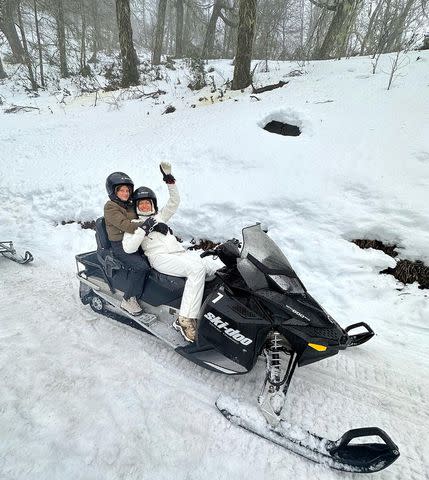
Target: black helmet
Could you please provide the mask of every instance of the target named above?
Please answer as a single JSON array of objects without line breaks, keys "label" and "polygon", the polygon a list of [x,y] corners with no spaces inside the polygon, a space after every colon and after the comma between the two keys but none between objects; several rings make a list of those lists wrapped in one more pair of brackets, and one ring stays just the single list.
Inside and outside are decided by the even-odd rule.
[{"label": "black helmet", "polygon": [[115,201],[120,201],[116,194],[116,188],[121,185],[126,185],[130,186],[132,195],[133,191],[134,185],[130,177],[126,174],[122,172],[114,172],[109,175],[106,180],[106,189],[110,200]]},{"label": "black helmet", "polygon": [[136,189],[133,195],[133,201],[136,209],[137,211],[137,204],[138,200],[147,199],[152,201],[154,208],[156,214],[158,212],[157,199],[155,193],[150,188],[143,186]]}]

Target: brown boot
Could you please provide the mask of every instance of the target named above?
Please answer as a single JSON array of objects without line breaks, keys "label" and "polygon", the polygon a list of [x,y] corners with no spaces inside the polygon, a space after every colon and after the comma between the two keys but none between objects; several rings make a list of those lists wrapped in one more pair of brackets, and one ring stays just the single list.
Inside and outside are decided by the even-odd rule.
[{"label": "brown boot", "polygon": [[196,319],[194,319],[182,316],[179,316],[177,320],[173,323],[173,327],[180,332],[185,339],[190,342],[194,342],[196,335]]}]

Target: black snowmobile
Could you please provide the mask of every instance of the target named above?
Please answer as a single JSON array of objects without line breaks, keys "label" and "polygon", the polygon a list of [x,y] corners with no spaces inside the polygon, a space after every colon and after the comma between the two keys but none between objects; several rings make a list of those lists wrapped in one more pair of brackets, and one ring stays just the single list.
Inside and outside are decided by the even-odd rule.
[{"label": "black snowmobile", "polygon": [[[258,408],[247,407],[225,396],[219,397],[216,404],[223,415],[237,425],[311,460],[339,470],[370,473],[384,469],[399,457],[399,449],[384,431],[375,427],[354,429],[347,432],[337,441],[328,440],[290,424],[281,416],[287,392],[295,369],[337,354],[340,350],[363,344],[375,334],[366,323],[362,322],[342,328],[310,295],[279,248],[262,229],[259,224],[243,229],[243,244],[240,252],[238,240],[230,240],[211,250],[203,252],[201,256],[217,255],[225,266],[216,272],[215,278],[207,281],[198,322],[196,343],[189,343],[171,326],[178,315],[185,279],[161,274],[152,269],[139,302],[144,310],[142,315],[133,317],[120,308],[124,286],[128,272],[112,255],[103,217],[96,221],[97,251],[76,255],[81,300],[95,311],[157,336],[183,356],[204,368],[230,375],[245,374],[253,368],[261,354],[266,359],[266,374],[258,400]],[[353,439],[378,435],[382,443],[350,443]]]}]

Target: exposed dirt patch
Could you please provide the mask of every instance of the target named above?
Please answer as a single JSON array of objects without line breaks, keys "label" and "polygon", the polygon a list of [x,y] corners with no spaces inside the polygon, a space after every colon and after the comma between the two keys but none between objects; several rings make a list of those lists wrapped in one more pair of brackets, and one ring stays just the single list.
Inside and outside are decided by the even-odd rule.
[{"label": "exposed dirt patch", "polygon": [[391,274],[398,280],[405,284],[410,284],[416,282],[418,282],[420,289],[429,289],[429,267],[425,265],[422,261],[399,260],[394,268],[387,268],[379,273],[386,274]]},{"label": "exposed dirt patch", "polygon": [[355,239],[351,241],[358,246],[363,249],[367,249],[371,248],[382,251],[386,254],[394,258],[399,254],[396,250],[397,246],[396,244],[390,245],[392,244],[385,244],[378,240],[359,239]]},{"label": "exposed dirt patch", "polygon": [[[397,265],[393,268],[390,267],[384,270],[380,271],[380,274],[388,274],[393,275],[396,279],[405,284],[410,284],[416,282],[418,282],[420,289],[429,289],[429,267],[425,265],[422,261],[412,261],[405,259],[397,260]],[[383,251],[386,254],[394,258],[399,254],[395,249],[399,247],[395,244],[385,244],[378,240],[360,239],[356,239],[351,241],[364,250],[370,248]]]},{"label": "exposed dirt patch", "polygon": [[95,220],[87,221],[64,220],[63,220],[59,223],[62,225],[71,224],[76,223],[80,225],[82,229],[91,229],[95,231]]}]

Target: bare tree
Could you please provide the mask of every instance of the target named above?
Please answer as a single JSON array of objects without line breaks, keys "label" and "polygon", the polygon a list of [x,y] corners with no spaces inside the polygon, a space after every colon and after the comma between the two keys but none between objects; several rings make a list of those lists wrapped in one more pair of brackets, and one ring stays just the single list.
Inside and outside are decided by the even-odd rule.
[{"label": "bare tree", "polygon": [[43,62],[42,47],[40,34],[39,25],[37,6],[37,0],[34,0],[33,2],[34,16],[36,32],[38,50],[39,58],[40,80],[42,88],[43,87],[45,87],[44,73],[43,68]]},{"label": "bare tree", "polygon": [[3,64],[0,56],[0,80],[3,79],[7,78],[8,76],[5,70],[4,69]]},{"label": "bare tree", "polygon": [[240,0],[237,48],[232,89],[235,90],[245,88],[251,84],[251,74],[250,70],[256,17],[256,10],[257,0]]},{"label": "bare tree", "polygon": [[327,0],[326,3],[318,2],[315,0],[309,0],[318,6],[334,12],[330,25],[320,48],[316,53],[315,57],[321,59],[330,58],[331,56],[340,57],[345,55],[350,33],[363,4],[363,0],[335,0],[334,5]]},{"label": "bare tree", "polygon": [[31,84],[31,88],[35,91],[39,88],[34,75],[32,61],[28,47],[21,10],[20,0],[17,0],[17,6],[18,22],[22,40],[22,44],[24,53],[24,60],[27,67],[29,79]]},{"label": "bare tree", "polygon": [[16,14],[17,8],[17,4],[15,0],[0,0],[0,29],[6,37],[12,52],[12,60],[17,63],[22,63],[24,60],[24,50],[16,30],[15,25]]},{"label": "bare tree", "polygon": [[183,33],[184,11],[184,4],[183,0],[176,0],[176,29],[175,52],[175,57],[180,59],[183,55]]},{"label": "bare tree", "polygon": [[202,58],[212,58],[214,46],[216,30],[217,23],[219,18],[223,20],[225,24],[231,27],[237,27],[237,23],[228,19],[223,12],[223,10],[231,11],[232,9],[225,0],[215,0],[211,16],[207,27],[205,39],[203,48],[202,53]]},{"label": "bare tree", "polygon": [[258,4],[257,19],[255,30],[254,51],[255,58],[265,58],[265,71],[268,71],[268,59],[273,58],[281,58],[283,59],[287,57],[287,50],[291,51],[292,36],[299,33],[299,23],[296,23],[293,27],[290,21],[291,13],[292,0],[266,0]]},{"label": "bare tree", "polygon": [[59,53],[60,65],[60,74],[62,78],[67,78],[69,74],[67,63],[66,42],[65,28],[64,7],[63,0],[55,0],[54,7],[54,14],[56,22],[57,37]]},{"label": "bare tree", "polygon": [[[238,22],[236,20],[232,26],[230,22],[229,23],[225,23],[224,28],[223,44],[222,53],[223,58],[233,57],[236,45],[237,30]],[[235,19],[236,15],[237,17],[236,13],[239,9],[235,7],[238,5],[238,0],[233,0],[231,13]]]},{"label": "bare tree", "polygon": [[173,32],[173,24],[175,24],[175,7],[172,6],[171,2],[168,2],[166,12],[166,22],[165,33],[163,42],[164,46],[164,49],[167,54],[173,51],[173,43],[174,39]]},{"label": "bare tree", "polygon": [[165,17],[166,12],[167,0],[159,0],[157,18],[156,29],[154,46],[152,58],[152,65],[159,65],[161,62],[161,58],[163,39],[164,35]]},{"label": "bare tree", "polygon": [[100,24],[99,15],[98,0],[91,2],[91,14],[93,27],[92,32],[92,48],[93,52],[91,57],[87,62],[96,64],[98,59],[97,58],[100,42]]},{"label": "bare tree", "polygon": [[[366,50],[368,43],[370,43],[376,33],[376,26],[383,11],[383,6],[386,2],[384,0],[380,0],[377,4],[375,8],[371,13],[369,22],[365,36],[363,38],[361,45],[360,54],[363,55]],[[390,4],[390,0],[386,1]]]},{"label": "bare tree", "polygon": [[405,27],[406,21],[416,0],[407,0],[405,3],[403,8],[396,17],[391,23],[389,30],[389,35],[386,41],[386,51],[394,51],[401,48],[401,41]]},{"label": "bare tree", "polygon": [[417,1],[415,0],[380,0],[370,15],[362,41],[360,51],[361,54],[369,54],[373,55],[373,72],[374,74],[381,54],[404,49],[409,47],[408,43],[412,33],[415,34],[420,30],[425,17],[424,12],[424,7],[428,0]]},{"label": "bare tree", "polygon": [[389,76],[389,80],[387,90],[390,90],[392,84],[394,80],[398,75],[398,71],[405,66],[409,64],[409,59],[406,55],[406,50],[402,51],[401,50],[397,51],[393,58],[389,59],[391,60],[391,71]]},{"label": "bare tree", "polygon": [[123,87],[127,87],[131,85],[137,85],[139,82],[139,77],[137,67],[137,56],[134,48],[133,39],[133,34],[131,25],[129,0],[116,0],[116,12],[119,35],[119,40],[121,52],[122,66],[122,79],[121,83]]},{"label": "bare tree", "polygon": [[79,0],[79,11],[81,19],[81,31],[80,46],[81,44],[80,53],[80,72],[83,73],[85,72],[87,64],[86,57],[86,40],[87,24],[85,4],[85,0]]}]

